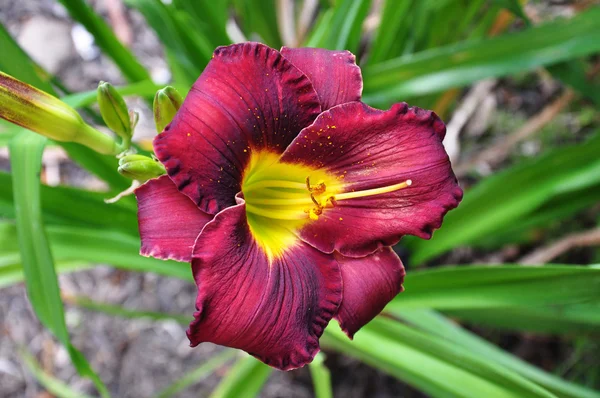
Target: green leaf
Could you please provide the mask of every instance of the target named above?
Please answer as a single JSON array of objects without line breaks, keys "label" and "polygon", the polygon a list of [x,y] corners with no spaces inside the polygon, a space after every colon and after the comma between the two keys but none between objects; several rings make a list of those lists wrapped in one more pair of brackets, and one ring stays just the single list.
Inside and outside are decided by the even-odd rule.
[{"label": "green leaf", "polygon": [[209,0],[174,0],[173,3],[179,12],[185,12],[190,18],[195,26],[199,26],[201,30],[214,47],[232,43],[226,31],[226,27],[229,16],[228,10],[229,6],[229,1],[222,1],[216,2]]},{"label": "green leaf", "polygon": [[[56,96],[57,94],[50,83],[50,79],[49,75],[36,65],[18,45],[0,23],[0,53],[4,55],[0,59],[0,69],[23,81],[36,87],[48,93]],[[116,191],[121,191],[125,189],[129,186],[130,182],[116,172],[118,166],[117,161],[113,156],[101,155],[88,148],[81,145],[70,143],[59,143],[67,152],[69,157],[100,178],[106,181]]]},{"label": "green leaf", "polygon": [[170,397],[204,379],[237,355],[236,351],[232,349],[226,349],[221,352],[187,373],[182,377],[158,393],[156,398],[165,398]]},{"label": "green leaf", "polygon": [[410,24],[408,23],[414,3],[413,0],[406,0],[399,2],[396,0],[386,0],[381,13],[381,20],[374,37],[368,59],[369,64],[375,64],[401,54],[404,47],[404,41],[409,32]]},{"label": "green leaf", "polygon": [[349,50],[354,53],[357,53],[361,37],[363,23],[370,9],[372,0],[338,0],[333,10],[331,20],[327,25],[327,29],[318,45],[320,47],[336,50]]},{"label": "green leaf", "polygon": [[334,13],[333,8],[330,8],[325,11],[320,13],[315,23],[313,28],[307,33],[307,37],[304,44],[304,47],[318,47],[320,43],[324,42],[326,40],[325,36],[328,34],[328,30],[332,20]]},{"label": "green leaf", "polygon": [[485,358],[446,341],[435,335],[421,331],[388,319],[376,318],[355,335],[354,341],[350,341],[334,322],[330,324],[321,340],[323,345],[356,358],[405,382],[433,397],[461,397],[470,398],[493,397],[497,398],[506,397],[556,397],[517,373],[489,361]]},{"label": "green leaf", "polygon": [[411,272],[404,284],[406,290],[392,301],[386,308],[392,311],[411,308],[458,309],[478,309],[522,307],[529,308],[537,306],[554,305],[592,301],[600,301],[600,268],[569,265],[550,265],[539,267],[512,265],[471,265],[456,267],[448,266]]},{"label": "green leaf", "polygon": [[[248,39],[253,40],[261,39],[261,41],[273,48],[280,48],[283,44],[279,33],[276,12],[277,8],[274,0],[233,0],[232,3],[235,8],[237,18],[241,21],[240,27]],[[257,39],[256,35],[260,36]]]},{"label": "green leaf", "polygon": [[51,394],[59,398],[91,398],[90,396],[74,390],[66,384],[50,375],[43,370],[31,354],[23,349],[20,349],[20,357],[27,368],[33,375],[38,382]]},{"label": "green leaf", "polygon": [[[108,204],[103,201],[107,198],[107,194],[65,187],[50,187],[44,185],[40,186],[42,207],[46,225],[54,224],[87,227],[97,227],[103,229],[116,229],[138,237],[137,218],[137,207],[134,199],[129,197],[113,204]],[[10,175],[0,172],[0,184],[3,188],[0,192],[0,216],[9,219],[14,219],[15,215],[13,203],[13,186]]]},{"label": "green leaf", "polygon": [[176,63],[186,76],[186,84],[192,84],[211,58],[215,45],[208,40],[203,31],[199,31],[198,27],[193,25],[190,19],[185,12],[179,12],[170,5],[165,4],[159,0],[126,0],[125,3],[129,6],[137,9],[143,14],[150,27],[156,31],[157,36],[163,42],[165,50],[169,55],[169,59]]},{"label": "green leaf", "polygon": [[323,353],[319,352],[312,362],[308,365],[309,369],[312,379],[315,395],[316,398],[332,398],[333,396],[332,388],[331,383],[331,377],[330,373],[328,369],[324,363],[325,357]]},{"label": "green leaf", "polygon": [[105,397],[109,395],[107,389],[81,353],[71,344],[69,335],[66,327],[58,283],[51,252],[45,232],[41,215],[39,174],[41,170],[41,157],[46,140],[44,137],[25,131],[10,142],[10,152],[17,226],[17,233],[28,295],[32,305],[39,319],[56,337],[67,349],[74,365],[80,374],[91,379],[100,393]]},{"label": "green leaf", "polygon": [[448,213],[440,230],[435,232],[433,237],[430,241],[407,239],[403,243],[413,250],[411,260],[416,264],[422,263],[458,246],[471,244],[512,228],[543,205],[559,195],[581,191],[600,183],[600,134],[596,134],[593,138],[582,144],[564,148],[558,148],[543,155],[523,162],[511,168],[487,178],[465,193],[464,199],[458,208]]},{"label": "green leaf", "polygon": [[398,100],[413,96],[442,91],[449,88],[464,86],[485,78],[504,76],[590,54],[600,50],[600,25],[596,24],[600,17],[600,9],[593,8],[568,20],[560,20],[512,34],[508,34],[495,38],[464,42],[425,51],[410,56],[397,58],[364,68],[364,102],[376,105],[385,105]]},{"label": "green leaf", "polygon": [[597,334],[600,330],[600,301],[590,303],[576,304],[562,304],[539,307],[519,307],[476,309],[459,309],[443,311],[447,314],[473,324],[482,325],[513,331],[518,330],[522,331],[544,333]]},{"label": "green leaf", "polygon": [[255,397],[260,391],[267,380],[273,369],[249,355],[239,360],[235,364],[221,381],[214,391],[211,393],[210,398],[238,398]]},{"label": "green leaf", "polygon": [[121,306],[96,302],[84,297],[69,297],[64,300],[71,304],[89,310],[130,319],[146,319],[154,321],[162,321],[166,320],[175,321],[184,325],[190,322],[192,316],[188,316],[179,314],[173,314],[151,311],[132,310],[124,308]]},{"label": "green leaf", "polygon": [[3,54],[0,58],[0,70],[6,73],[49,93],[53,93],[53,89],[50,83],[50,75],[46,73],[34,62],[27,55],[17,44],[2,24],[0,24],[0,54]]},{"label": "green leaf", "polygon": [[72,18],[80,23],[94,36],[95,42],[102,50],[105,54],[111,58],[130,82],[134,82],[150,80],[150,76],[144,67],[138,61],[132,53],[118,40],[110,26],[83,0],[60,0],[61,4],[67,9]]},{"label": "green leaf", "polygon": [[548,201],[538,208],[534,212],[513,225],[495,233],[476,242],[471,243],[475,246],[485,248],[498,247],[511,243],[525,243],[540,240],[540,229],[550,227],[556,225],[579,212],[592,206],[600,200],[600,185],[594,185],[585,189],[558,195]]},{"label": "green leaf", "polygon": [[[403,309],[392,314],[427,332],[442,338],[446,341],[512,370],[533,381],[559,396],[566,398],[600,398],[600,393],[566,381],[552,374],[546,372],[508,353],[491,343],[461,327],[455,323],[435,312],[427,309]],[[495,310],[489,312],[495,315]]]},{"label": "green leaf", "polygon": [[572,60],[572,61],[556,64],[549,67],[548,70],[552,75],[560,80],[565,84],[570,86],[582,95],[590,99],[598,106],[600,106],[600,88],[598,84],[594,84],[591,80],[587,78],[587,68],[585,62],[581,60]]},{"label": "green leaf", "polygon": [[[73,271],[91,267],[91,264],[109,264],[122,269],[141,272],[151,272],[184,280],[193,281],[191,271],[188,263],[161,260],[147,257],[143,257],[138,254],[140,245],[139,237],[125,234],[117,231],[92,229],[67,226],[47,226],[46,230],[50,241],[52,253],[57,262],[56,266],[61,271]],[[0,265],[4,264],[0,269],[0,286],[20,281],[23,277],[20,258],[14,248],[7,244],[6,246],[0,246]],[[14,226],[6,223],[0,223],[0,237],[9,237],[15,233]]]}]

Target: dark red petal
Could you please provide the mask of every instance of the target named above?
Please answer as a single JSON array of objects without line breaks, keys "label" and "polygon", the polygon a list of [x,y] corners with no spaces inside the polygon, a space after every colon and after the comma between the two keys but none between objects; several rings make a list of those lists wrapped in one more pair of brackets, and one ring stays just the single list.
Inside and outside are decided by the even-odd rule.
[{"label": "dark red petal", "polygon": [[399,257],[391,248],[386,247],[368,256],[360,258],[352,258],[339,255],[337,257],[342,274],[343,286],[343,299],[336,316],[342,329],[352,338],[357,331],[381,312],[388,302],[403,290],[402,284],[405,276],[405,270]]},{"label": "dark red petal", "polygon": [[394,105],[389,111],[377,110],[359,102],[340,105],[322,113],[313,125],[303,130],[282,156],[284,162],[300,163],[327,170],[344,183],[346,192],[366,190],[393,185],[411,179],[412,186],[388,193],[365,197],[338,201],[336,208],[327,208],[318,220],[307,224],[300,232],[302,239],[324,252],[330,253],[336,250],[347,256],[360,257],[373,252],[380,247],[394,245],[404,235],[409,234],[428,239],[434,230],[440,227],[444,214],[457,206],[462,197],[462,192],[452,171],[450,162],[442,144],[445,128],[443,122],[432,112],[410,107],[403,103]]},{"label": "dark red petal", "polygon": [[258,43],[243,43],[219,48],[215,51],[214,56],[192,88],[174,119],[154,141],[155,154],[165,166],[169,175],[181,191],[192,199],[204,211],[214,214],[228,206],[235,205],[235,196],[239,191],[244,170],[252,150],[266,149],[281,153],[304,126],[309,125],[320,112],[318,97],[308,78],[277,51]]},{"label": "dark red petal", "polygon": [[169,177],[165,175],[147,182],[136,190],[135,194],[138,202],[138,219],[141,242],[140,255],[151,256],[162,259],[171,259],[186,262],[191,261],[194,242],[204,226],[213,216],[203,212],[186,196],[180,193]]},{"label": "dark red petal", "polygon": [[223,210],[216,215],[214,220],[207,224],[196,242],[192,263],[194,276],[198,286],[197,311],[187,333],[192,346],[206,341],[244,350],[271,366],[283,370],[298,368],[310,362],[319,350],[319,339],[325,327],[336,312],[342,297],[342,284],[339,266],[333,255],[324,254],[301,241],[271,262],[252,237],[246,219],[244,203]]},{"label": "dark red petal", "polygon": [[314,48],[291,48],[283,47],[280,53],[308,76],[319,96],[322,109],[326,110],[334,106],[348,102],[359,101],[362,93],[363,85],[360,67],[356,66],[356,58],[350,51],[336,51]]}]

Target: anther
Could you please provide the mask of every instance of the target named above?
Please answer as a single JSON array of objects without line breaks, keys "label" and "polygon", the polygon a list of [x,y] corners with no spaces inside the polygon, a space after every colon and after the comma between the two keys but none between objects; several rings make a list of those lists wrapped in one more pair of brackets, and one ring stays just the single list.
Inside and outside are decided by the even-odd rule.
[{"label": "anther", "polygon": [[324,182],[320,181],[315,185],[314,186],[310,184],[310,178],[308,175],[306,178],[306,186],[308,191],[317,195],[319,195],[325,192],[326,190],[326,186]]},{"label": "anther", "polygon": [[316,200],[313,194],[311,192],[310,198],[311,196],[311,199],[315,205],[319,208],[321,208],[322,207],[320,203]]}]

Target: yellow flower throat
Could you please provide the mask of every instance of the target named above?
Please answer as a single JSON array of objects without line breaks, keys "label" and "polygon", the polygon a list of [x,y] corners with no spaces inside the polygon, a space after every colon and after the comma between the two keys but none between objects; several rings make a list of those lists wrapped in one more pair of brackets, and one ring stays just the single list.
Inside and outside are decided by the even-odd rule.
[{"label": "yellow flower throat", "polygon": [[257,242],[265,251],[270,259],[282,255],[286,248],[292,247],[297,241],[295,232],[308,222],[315,222],[329,208],[335,207],[340,201],[392,192],[410,186],[411,180],[379,188],[358,191],[344,192],[346,184],[342,184],[343,176],[336,176],[321,169],[315,169],[301,164],[283,163],[279,161],[280,155],[264,151],[253,151],[250,161],[243,178],[242,190],[246,203],[246,213],[251,232]]}]

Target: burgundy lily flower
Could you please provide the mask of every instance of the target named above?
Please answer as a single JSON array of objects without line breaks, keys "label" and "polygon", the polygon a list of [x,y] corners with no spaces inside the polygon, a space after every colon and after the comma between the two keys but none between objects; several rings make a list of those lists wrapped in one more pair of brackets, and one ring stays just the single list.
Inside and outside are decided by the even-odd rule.
[{"label": "burgundy lily flower", "polygon": [[447,211],[457,206],[462,195],[441,142],[446,129],[443,123],[434,113],[400,103],[384,112],[361,103],[362,78],[354,56],[346,51],[282,48],[281,53],[257,42],[220,47],[193,87],[172,122],[154,141],[155,153],[169,174],[149,181],[137,190],[142,255],[191,262],[198,289],[197,311],[187,333],[192,346],[207,341],[244,350],[272,366],[286,371],[309,363],[319,350],[319,338],[330,319],[335,318],[350,337],[380,312],[401,289],[405,271],[399,258],[391,248],[406,233],[429,239]]}]

